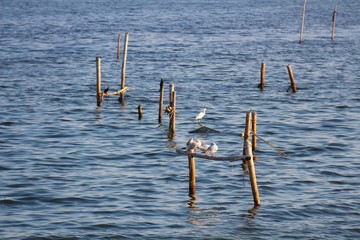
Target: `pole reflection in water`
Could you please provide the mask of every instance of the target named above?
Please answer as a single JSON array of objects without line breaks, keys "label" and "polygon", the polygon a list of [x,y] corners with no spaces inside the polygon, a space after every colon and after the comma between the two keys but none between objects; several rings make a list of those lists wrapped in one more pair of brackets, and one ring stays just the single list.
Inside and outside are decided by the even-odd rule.
[{"label": "pole reflection in water", "polygon": [[188,201],[188,208],[199,208],[195,205],[196,201],[196,197],[193,195],[192,197],[191,195]]},{"label": "pole reflection in water", "polygon": [[255,217],[257,213],[258,209],[259,211],[260,206],[255,206],[249,210],[248,211],[249,214],[248,215],[249,219],[255,219]]}]

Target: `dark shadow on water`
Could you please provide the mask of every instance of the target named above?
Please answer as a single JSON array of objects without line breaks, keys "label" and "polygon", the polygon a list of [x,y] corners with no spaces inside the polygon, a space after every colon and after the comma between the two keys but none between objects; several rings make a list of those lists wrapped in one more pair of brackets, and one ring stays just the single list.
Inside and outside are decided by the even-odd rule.
[{"label": "dark shadow on water", "polygon": [[220,133],[220,131],[206,127],[204,124],[198,123],[201,127],[197,129],[191,131],[188,133]]}]

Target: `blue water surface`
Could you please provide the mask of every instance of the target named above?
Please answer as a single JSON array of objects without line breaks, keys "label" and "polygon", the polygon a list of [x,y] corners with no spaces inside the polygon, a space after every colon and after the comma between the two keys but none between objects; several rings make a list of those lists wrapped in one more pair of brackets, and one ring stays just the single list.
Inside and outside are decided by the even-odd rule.
[{"label": "blue water surface", "polygon": [[[355,0],[329,1],[307,1],[302,45],[299,41],[303,1],[227,0],[223,1],[185,0],[134,1],[86,0],[59,0],[49,1],[1,0],[0,8],[0,239],[356,239],[360,238],[360,205],[359,175],[360,137],[360,39],[360,2]],[[239,162],[224,162],[196,159],[197,190],[195,199],[188,197],[188,161],[186,156],[175,152],[175,148],[183,148],[190,137],[199,138],[205,143],[216,142],[219,147],[216,156],[242,155],[245,115],[250,109],[257,112],[257,133],[259,137],[255,163],[261,202],[260,208],[253,208],[253,199],[248,175]],[[125,32],[130,32],[127,61],[125,102],[120,104],[117,97],[104,98],[101,108],[96,106],[96,57],[101,56],[102,89],[109,85],[110,92],[119,90],[122,60],[117,58],[117,36],[121,33],[122,55]],[[168,136],[168,116],[164,113],[162,123],[158,123],[159,93],[160,78],[165,82],[165,107],[168,103],[169,84],[174,83],[177,97],[176,135]],[[222,132],[211,134],[193,134],[189,132],[199,127],[193,120],[196,114],[205,107],[209,109],[202,124]],[[291,64],[298,90],[295,94],[287,90],[290,85],[287,67]],[[258,90],[261,63],[266,63],[265,90]],[[332,18],[335,3],[337,7],[335,39],[331,41]],[[138,120],[137,107],[142,104],[143,118]]]}]

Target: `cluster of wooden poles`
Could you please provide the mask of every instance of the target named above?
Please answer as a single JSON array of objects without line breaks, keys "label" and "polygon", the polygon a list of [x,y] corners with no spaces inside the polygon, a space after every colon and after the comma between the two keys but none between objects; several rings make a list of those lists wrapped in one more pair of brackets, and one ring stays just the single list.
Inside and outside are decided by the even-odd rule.
[{"label": "cluster of wooden poles", "polygon": [[[300,33],[300,44],[302,43],[303,39],[304,23],[305,18],[306,4],[306,0],[304,0],[304,2],[302,14],[301,28]],[[336,21],[337,5],[335,4],[333,12],[332,24],[331,39],[333,41],[334,41],[335,25]]]},{"label": "cluster of wooden poles", "polygon": [[[290,80],[292,92],[294,93],[297,92],[297,89],[295,80],[293,72],[290,64],[288,64],[287,67],[288,72]],[[258,86],[261,90],[264,90],[265,86],[265,73],[266,65],[267,64],[263,63],[261,65],[260,83]]]},{"label": "cluster of wooden poles", "polygon": [[254,207],[260,206],[260,197],[257,184],[256,173],[255,169],[253,152],[255,151],[257,146],[256,139],[256,127],[257,117],[256,112],[252,111],[248,111],[246,115],[245,130],[243,136],[244,140],[243,147],[243,156],[227,156],[223,157],[213,156],[209,156],[195,153],[195,149],[191,149],[187,151],[177,148],[175,152],[188,155],[189,179],[189,197],[195,198],[196,190],[196,172],[195,157],[199,158],[212,160],[219,161],[243,161],[242,166],[243,169],[248,171],[250,180],[253,198],[254,203]]},{"label": "cluster of wooden poles", "polygon": [[[129,34],[128,32],[125,34],[124,49],[122,67],[121,73],[121,77],[120,90],[111,93],[107,93],[108,89],[106,89],[102,91],[101,88],[101,57],[99,56],[96,57],[96,61],[97,85],[97,106],[101,106],[103,98],[103,97],[107,97],[115,95],[120,95],[119,100],[123,105],[125,97],[125,93],[128,89],[129,88],[125,87],[126,65],[127,57],[128,46]],[[117,58],[118,59],[120,59],[120,34],[118,34]]]},{"label": "cluster of wooden poles", "polygon": [[[119,102],[124,103],[124,99],[125,93],[129,88],[125,86],[126,66],[128,46],[129,36],[128,31],[125,35],[124,49],[122,66],[120,90],[112,92],[113,93],[108,93],[108,89],[102,90],[101,85],[101,56],[96,57],[97,89],[97,106],[100,107],[102,103],[103,97],[109,97],[115,95],[120,95]],[[175,135],[176,117],[176,95],[175,88],[174,84],[170,84],[169,99],[169,104],[166,108],[165,112],[169,115],[169,132],[172,137]],[[162,123],[162,118],[164,95],[164,82],[161,78],[160,86],[160,90],[159,113],[158,119],[159,123]],[[117,59],[120,59],[120,54],[121,36],[122,35],[118,34],[117,51]],[[139,120],[142,119],[142,107],[141,103],[138,107],[138,115]]]}]

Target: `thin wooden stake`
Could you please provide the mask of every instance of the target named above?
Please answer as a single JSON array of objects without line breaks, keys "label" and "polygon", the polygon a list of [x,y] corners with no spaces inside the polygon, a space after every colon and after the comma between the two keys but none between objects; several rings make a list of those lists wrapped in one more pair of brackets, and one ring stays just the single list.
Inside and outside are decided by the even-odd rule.
[{"label": "thin wooden stake", "polygon": [[332,38],[331,36],[332,41],[334,41],[334,37],[335,27],[336,19],[337,5],[335,5],[334,8],[333,15],[332,30]]},{"label": "thin wooden stake", "polygon": [[169,87],[169,104],[171,111],[170,113],[169,111],[169,131],[171,135],[172,132],[172,122],[173,106],[173,94],[175,90],[173,89],[175,89],[174,84],[170,84]]},{"label": "thin wooden stake", "polygon": [[158,122],[161,123],[162,121],[163,104],[164,96],[164,83],[163,79],[161,79],[160,86],[160,94],[159,109]]},{"label": "thin wooden stake", "polygon": [[119,40],[121,40],[121,36],[119,32],[118,36],[117,47],[117,59],[120,59],[120,45],[121,41]]},{"label": "thin wooden stake", "polygon": [[247,162],[249,171],[249,175],[252,191],[254,203],[254,206],[260,206],[260,197],[257,184],[256,174],[255,167],[253,159],[253,156],[250,157],[252,158],[248,161]]},{"label": "thin wooden stake", "polygon": [[291,84],[291,85],[293,92],[296,92],[297,90],[295,81],[292,69],[290,64],[288,65],[287,66],[288,71]]},{"label": "thin wooden stake", "polygon": [[263,63],[261,65],[261,73],[260,82],[259,86],[261,90],[264,90],[264,83],[265,73],[266,65],[267,64]]},{"label": "thin wooden stake", "polygon": [[257,126],[256,127],[257,123],[257,116],[256,112],[252,112],[252,118],[251,116],[252,122],[252,150],[253,152],[256,151],[257,145],[257,141],[256,134],[257,128],[256,130]]},{"label": "thin wooden stake", "polygon": [[172,98],[172,106],[171,123],[171,133],[174,137],[176,129],[176,93],[174,90]]},{"label": "thin wooden stake", "polygon": [[[129,34],[128,31],[125,35],[124,50],[123,61],[122,65],[121,80],[121,88],[122,90],[125,86],[126,67],[127,56],[128,46],[128,44]],[[122,93],[119,99],[121,103],[125,103],[124,102],[125,93]]]},{"label": "thin wooden stake", "polygon": [[142,118],[142,107],[141,103],[138,107],[138,119],[141,120]]},{"label": "thin wooden stake", "polygon": [[[196,172],[195,161],[195,157],[189,156],[188,157],[189,176],[189,197],[190,197],[194,198],[196,193]],[[194,153],[195,151],[195,149],[191,149],[187,151],[190,153]]]},{"label": "thin wooden stake", "polygon": [[99,56],[96,57],[96,61],[97,71],[96,69],[97,77],[97,106],[100,107],[101,105],[102,100],[101,83],[101,57]]},{"label": "thin wooden stake", "polygon": [[304,27],[305,12],[306,8],[306,0],[304,0],[304,2],[302,14],[301,30],[300,33],[300,45],[302,42]]},{"label": "thin wooden stake", "polygon": [[250,135],[251,129],[251,115],[249,111],[246,116],[245,128],[244,137],[243,156],[244,155],[246,155],[246,139],[248,139]]},{"label": "thin wooden stake", "polygon": [[169,105],[172,106],[173,97],[173,93],[175,90],[174,91],[175,87],[174,84],[170,84],[169,89]]},{"label": "thin wooden stake", "polygon": [[251,144],[249,137],[250,133],[250,128],[252,115],[249,111],[246,116],[246,122],[244,138],[244,147],[245,155],[250,158],[246,161],[249,173],[249,175],[252,191],[254,203],[254,206],[260,206],[260,198],[257,184],[256,173],[253,158],[253,154]]}]

